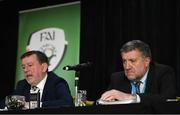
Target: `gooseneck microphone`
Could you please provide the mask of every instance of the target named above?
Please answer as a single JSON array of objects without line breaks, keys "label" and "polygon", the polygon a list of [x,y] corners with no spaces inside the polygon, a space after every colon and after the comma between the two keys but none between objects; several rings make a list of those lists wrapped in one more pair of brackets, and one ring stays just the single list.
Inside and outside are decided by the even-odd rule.
[{"label": "gooseneck microphone", "polygon": [[70,71],[68,70],[73,70],[78,71],[85,68],[91,67],[92,63],[93,62],[86,62],[88,63],[83,63],[75,65],[68,65],[64,67],[63,66],[63,70]]}]

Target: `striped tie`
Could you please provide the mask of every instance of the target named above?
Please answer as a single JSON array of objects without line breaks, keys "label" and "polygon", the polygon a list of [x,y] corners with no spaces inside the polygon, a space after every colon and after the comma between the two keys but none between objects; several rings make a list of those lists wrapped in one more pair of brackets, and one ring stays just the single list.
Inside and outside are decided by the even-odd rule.
[{"label": "striped tie", "polygon": [[136,88],[136,93],[139,94],[140,94],[140,85],[142,82],[141,81],[137,81],[135,84]]}]

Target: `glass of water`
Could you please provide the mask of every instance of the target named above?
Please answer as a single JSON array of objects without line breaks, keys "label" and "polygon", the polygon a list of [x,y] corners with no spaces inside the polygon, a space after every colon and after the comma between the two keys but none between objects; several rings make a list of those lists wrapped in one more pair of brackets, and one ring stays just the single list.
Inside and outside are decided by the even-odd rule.
[{"label": "glass of water", "polygon": [[78,90],[78,98],[79,106],[86,106],[87,95],[87,91],[85,90]]},{"label": "glass of water", "polygon": [[5,100],[5,104],[9,111],[10,110],[19,109],[23,109],[25,106],[25,96],[17,95],[9,95],[7,96],[6,96]]}]

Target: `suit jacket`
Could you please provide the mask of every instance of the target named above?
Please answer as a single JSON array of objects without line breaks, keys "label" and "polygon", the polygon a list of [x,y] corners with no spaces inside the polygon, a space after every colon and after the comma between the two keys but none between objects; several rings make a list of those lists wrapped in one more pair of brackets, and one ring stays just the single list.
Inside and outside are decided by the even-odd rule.
[{"label": "suit jacket", "polygon": [[[164,101],[169,98],[175,98],[175,97],[177,94],[176,80],[174,72],[172,68],[166,65],[164,65],[156,63],[152,63],[151,62],[150,67],[147,77],[146,86],[144,94],[139,94],[140,98],[141,98],[141,102],[148,102],[148,103],[160,101]],[[124,71],[120,72],[112,73],[111,80],[108,90],[112,89],[116,89],[127,93],[131,93],[131,86],[130,82],[125,75]]]},{"label": "suit jacket", "polygon": [[[42,107],[56,107],[69,106],[73,106],[73,100],[70,92],[69,87],[67,83],[63,78],[59,77],[55,74],[52,72],[48,72],[47,80],[46,81],[43,92],[41,101],[42,103]],[[15,90],[13,94],[14,95],[22,95],[26,97],[26,101],[28,102],[30,98],[30,90],[31,86],[29,85],[25,79],[18,82]]]}]

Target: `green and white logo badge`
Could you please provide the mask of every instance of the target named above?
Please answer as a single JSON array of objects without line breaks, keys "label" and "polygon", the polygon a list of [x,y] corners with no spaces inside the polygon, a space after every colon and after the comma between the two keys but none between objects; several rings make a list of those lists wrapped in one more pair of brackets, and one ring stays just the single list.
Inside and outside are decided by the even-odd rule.
[{"label": "green and white logo badge", "polygon": [[65,37],[64,30],[59,28],[44,28],[46,29],[42,29],[36,32],[31,35],[28,43],[27,50],[34,50],[43,51],[41,52],[45,53],[49,60],[49,66],[48,70],[51,71],[52,71],[57,67],[61,60],[64,54],[66,47],[66,46],[68,43],[69,42],[65,41]]}]

